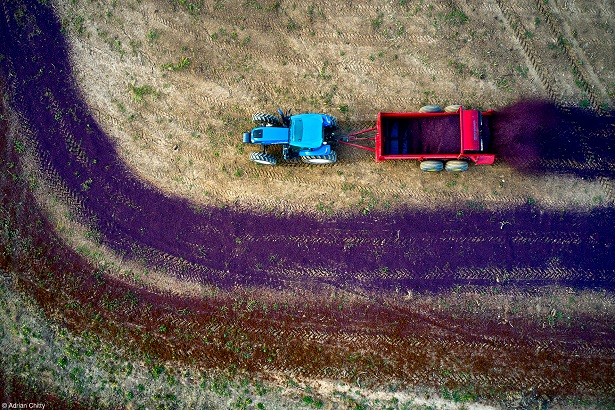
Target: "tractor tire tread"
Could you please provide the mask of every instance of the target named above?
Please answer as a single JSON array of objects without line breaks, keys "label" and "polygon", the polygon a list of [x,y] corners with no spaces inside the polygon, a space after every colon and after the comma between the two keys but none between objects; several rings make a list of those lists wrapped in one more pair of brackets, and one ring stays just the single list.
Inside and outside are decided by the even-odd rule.
[{"label": "tractor tire tread", "polygon": [[305,156],[301,157],[301,160],[306,163],[313,164],[332,164],[336,162],[337,160],[337,155],[335,151],[332,151],[330,154],[326,155],[309,156]]},{"label": "tractor tire tread", "polygon": [[260,152],[252,152],[250,155],[250,161],[265,165],[276,165],[277,161],[275,157],[271,154],[268,154]]},{"label": "tractor tire tread", "polygon": [[252,122],[264,126],[282,126],[281,122],[278,118],[273,115],[265,113],[255,113],[252,118]]}]

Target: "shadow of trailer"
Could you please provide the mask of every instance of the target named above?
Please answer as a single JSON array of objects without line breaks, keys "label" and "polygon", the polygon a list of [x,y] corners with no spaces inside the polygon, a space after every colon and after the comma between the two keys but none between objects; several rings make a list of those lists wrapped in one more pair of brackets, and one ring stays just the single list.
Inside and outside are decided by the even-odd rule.
[{"label": "shadow of trailer", "polygon": [[448,106],[444,112],[439,106],[424,106],[417,112],[379,112],[376,127],[356,132],[339,139],[338,143],[374,152],[376,162],[388,160],[418,160],[422,171],[439,171],[443,169],[454,172],[466,171],[470,162],[479,165],[494,164],[495,154],[490,153],[491,129],[491,121],[494,111],[467,110],[460,106]]}]

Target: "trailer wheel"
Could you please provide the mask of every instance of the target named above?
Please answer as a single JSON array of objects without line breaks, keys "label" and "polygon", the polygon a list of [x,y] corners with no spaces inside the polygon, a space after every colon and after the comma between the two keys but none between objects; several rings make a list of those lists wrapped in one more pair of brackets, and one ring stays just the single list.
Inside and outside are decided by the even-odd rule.
[{"label": "trailer wheel", "polygon": [[443,167],[443,165],[442,161],[432,160],[423,160],[425,161],[421,161],[419,165],[421,170],[425,172],[437,172],[442,171]]},{"label": "trailer wheel", "polygon": [[463,160],[451,160],[446,162],[445,166],[445,170],[451,172],[462,172],[467,170],[468,168],[468,162]]},{"label": "trailer wheel", "polygon": [[306,163],[313,164],[319,164],[317,165],[326,164],[332,164],[336,162],[337,160],[337,155],[335,151],[332,151],[331,153],[327,155],[309,156],[305,156],[301,157],[302,161]]},{"label": "trailer wheel", "polygon": [[255,113],[252,118],[252,122],[253,122],[261,126],[281,126],[281,124],[280,120],[276,117],[270,114],[262,113]]},{"label": "trailer wheel", "polygon": [[444,108],[444,111],[450,113],[454,113],[458,111],[462,106],[458,104],[451,104],[453,105],[449,105]]},{"label": "trailer wheel", "polygon": [[418,112],[423,113],[432,113],[443,112],[442,108],[438,105],[428,105],[421,107]]},{"label": "trailer wheel", "polygon": [[277,162],[275,156],[268,154],[260,152],[254,152],[250,154],[250,160],[256,163],[257,163],[265,165],[276,165]]}]

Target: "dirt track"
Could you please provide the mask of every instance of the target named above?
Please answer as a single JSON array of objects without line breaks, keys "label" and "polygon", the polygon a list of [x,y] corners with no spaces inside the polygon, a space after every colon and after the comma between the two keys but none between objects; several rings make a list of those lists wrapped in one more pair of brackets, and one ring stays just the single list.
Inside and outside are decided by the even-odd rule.
[{"label": "dirt track", "polygon": [[[237,7],[223,2],[191,11],[158,3],[116,4],[61,4],[62,25],[54,24],[47,8],[27,1],[4,5],[3,76],[8,85],[10,126],[5,144],[3,268],[15,272],[18,284],[50,314],[73,331],[89,331],[159,358],[210,367],[237,368],[266,377],[283,376],[353,381],[370,369],[365,382],[376,390],[386,382],[471,391],[473,397],[496,400],[532,387],[553,397],[600,397],[613,390],[612,339],[613,236],[612,116],[553,107],[580,104],[599,110],[611,109],[613,71],[603,68],[612,58],[612,40],[603,48],[594,40],[600,27],[608,33],[613,11],[596,6],[586,12],[608,22],[581,31],[559,5],[489,3],[478,11],[457,5],[368,6],[286,5],[248,3]],[[251,165],[238,139],[252,112],[292,103],[297,110],[324,110],[340,116],[347,130],[365,126],[378,110],[411,109],[429,101],[499,108],[521,98],[551,98],[554,104],[520,105],[508,113],[559,112],[558,124],[575,114],[571,127],[562,127],[545,142],[573,143],[568,150],[545,150],[550,144],[514,139],[535,148],[536,161],[514,169],[515,160],[461,174],[421,175],[414,163],[376,165],[362,153],[340,150],[340,163],[332,167],[285,166],[272,169]],[[79,308],[69,309],[54,302],[54,291]],[[553,45],[543,38],[544,32],[559,36]],[[190,339],[173,336],[190,328]],[[542,121],[527,128],[538,135]],[[95,324],[90,319],[99,312],[105,318]],[[34,205],[29,216],[22,204]]]}]

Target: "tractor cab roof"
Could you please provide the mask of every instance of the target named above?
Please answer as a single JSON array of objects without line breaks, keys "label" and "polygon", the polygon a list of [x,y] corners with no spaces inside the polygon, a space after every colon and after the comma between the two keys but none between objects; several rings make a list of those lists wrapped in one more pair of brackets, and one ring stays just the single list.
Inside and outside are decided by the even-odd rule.
[{"label": "tractor cab roof", "polygon": [[322,146],[324,141],[323,122],[322,115],[318,114],[303,114],[299,115],[291,116],[290,133],[290,145],[294,147],[308,149],[318,148]]}]

